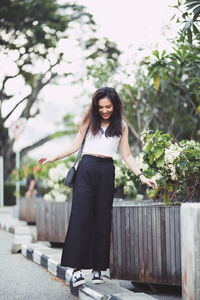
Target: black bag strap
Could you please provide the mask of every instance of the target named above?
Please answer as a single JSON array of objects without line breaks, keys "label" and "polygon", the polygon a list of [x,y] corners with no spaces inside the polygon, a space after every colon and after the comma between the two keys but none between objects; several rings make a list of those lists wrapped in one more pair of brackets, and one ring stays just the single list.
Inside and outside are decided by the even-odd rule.
[{"label": "black bag strap", "polygon": [[86,136],[88,132],[89,128],[89,126],[88,126],[83,140],[80,148],[76,157],[75,162],[74,161],[73,167],[76,167],[76,165],[80,159],[82,155],[83,149],[85,142]]}]

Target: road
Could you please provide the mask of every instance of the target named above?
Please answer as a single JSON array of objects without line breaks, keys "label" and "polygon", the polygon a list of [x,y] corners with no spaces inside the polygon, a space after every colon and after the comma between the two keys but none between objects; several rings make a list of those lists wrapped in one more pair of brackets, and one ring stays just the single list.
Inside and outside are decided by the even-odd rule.
[{"label": "road", "polygon": [[59,300],[63,299],[68,300],[73,300],[78,299],[73,297],[70,293],[69,288],[66,283],[59,279],[55,277],[39,265],[31,261],[26,258],[21,254],[13,254],[10,252],[13,236],[13,234],[0,230],[0,300]]}]

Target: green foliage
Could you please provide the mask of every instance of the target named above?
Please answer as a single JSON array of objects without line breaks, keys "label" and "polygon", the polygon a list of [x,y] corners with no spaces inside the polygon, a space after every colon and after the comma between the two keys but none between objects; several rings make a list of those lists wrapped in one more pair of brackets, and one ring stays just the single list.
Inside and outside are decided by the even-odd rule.
[{"label": "green foliage", "polygon": [[[29,175],[33,174],[36,179],[37,179],[38,183],[38,189],[40,194],[44,195],[53,195],[58,197],[52,197],[52,201],[60,201],[56,199],[64,196],[67,201],[71,195],[71,189],[64,185],[64,179],[67,174],[68,169],[70,168],[74,161],[75,157],[71,155],[64,160],[55,162],[50,164],[42,165],[37,165],[34,160],[30,160],[24,163],[21,168],[12,170],[11,177],[13,183],[20,181],[20,194],[24,194],[23,190],[26,183],[26,180]],[[54,194],[54,189],[56,189],[56,194]],[[49,200],[47,196],[46,199]]]},{"label": "green foliage", "polygon": [[199,190],[200,182],[200,143],[195,141],[183,140],[178,143],[173,143],[170,135],[157,130],[158,131],[147,131],[142,134],[144,144],[143,155],[144,161],[150,166],[145,172],[148,177],[149,171],[155,174],[152,178],[157,179],[158,189],[149,193],[149,197],[161,197],[166,204],[172,204],[175,202],[183,202],[187,200],[200,201],[200,188]]},{"label": "green foliage", "polygon": [[146,102],[148,107],[153,107],[156,112],[149,125],[150,128],[155,130],[157,128],[170,133],[176,140],[187,139],[198,139],[200,123],[199,105],[200,105],[199,83],[200,75],[200,60],[198,47],[178,44],[169,55],[164,52],[160,53],[157,51],[153,53],[155,59],[149,58],[142,62],[142,64],[148,71],[148,83],[143,89],[146,96]]},{"label": "green foliage", "polygon": [[145,151],[144,160],[148,162],[150,165],[156,167],[154,168],[159,168],[164,166],[164,161],[165,149],[169,147],[172,143],[172,139],[169,134],[163,133],[159,130],[157,130],[154,132],[150,130],[148,130],[142,133],[142,140],[145,145],[144,149]]},{"label": "green foliage", "polygon": [[[2,76],[1,81],[1,98],[0,123],[0,154],[4,156],[4,175],[6,179],[14,165],[13,141],[9,137],[6,122],[17,110],[18,117],[29,119],[34,117],[40,113],[38,102],[40,99],[42,89],[50,83],[57,84],[59,79],[71,74],[65,71],[70,63],[64,59],[64,54],[59,46],[60,40],[68,39],[68,32],[75,23],[78,24],[82,18],[89,32],[94,31],[95,24],[92,15],[87,12],[84,6],[70,3],[68,2],[63,4],[56,0],[31,0],[27,1],[9,0],[2,0],[0,8],[0,50],[4,58],[9,61],[12,66],[12,72],[9,67]],[[29,151],[43,144],[52,138],[63,135],[63,132],[59,132],[54,135],[49,135],[34,144],[27,147],[21,151],[21,157]],[[6,87],[15,84],[19,78],[24,84],[23,92],[16,95],[16,91]],[[7,115],[2,115],[2,111],[9,100],[16,104],[8,105],[12,108],[8,111],[6,110]],[[72,125],[69,131],[73,132]]]},{"label": "green foliage", "polygon": [[[173,7],[179,12],[179,16],[177,17],[176,18],[176,22],[182,24],[182,28],[179,34],[179,41],[184,42],[186,41],[191,44],[195,41],[199,41],[200,37],[200,33],[199,29],[200,29],[199,25],[200,15],[200,1],[198,0],[185,0],[183,4],[182,5],[182,1],[178,0],[177,0],[177,4]],[[173,18],[176,16],[174,14]]]},{"label": "green foliage", "polygon": [[90,14],[84,12],[84,8],[85,7],[73,4],[60,4],[55,0],[44,0],[46,1],[38,0],[23,1],[13,0],[15,1],[7,0],[1,1],[0,14],[1,33],[0,44],[9,49],[14,50],[18,50],[22,53],[29,53],[33,52],[44,57],[47,49],[56,47],[58,40],[62,37],[66,36],[65,30],[68,28],[71,22],[77,19],[82,15],[86,15],[91,18]]},{"label": "green foliage", "polygon": [[131,200],[134,199],[136,199],[140,191],[141,193],[141,186],[139,181],[134,174],[122,161],[116,160],[115,161],[115,187],[122,190],[125,198],[127,198]]},{"label": "green foliage", "polygon": [[153,190],[141,184],[130,169],[123,162],[116,161],[116,173],[115,186],[123,189],[124,197],[135,198],[137,194],[142,194],[144,198],[147,196],[156,200],[162,201],[167,205],[175,205],[185,201],[200,202],[200,143],[192,140],[183,140],[175,144],[170,134],[157,130],[155,131],[147,130],[142,133],[142,141],[144,145],[143,150],[139,156],[135,157],[136,164],[139,166],[147,178],[153,178],[157,183],[159,188]]}]

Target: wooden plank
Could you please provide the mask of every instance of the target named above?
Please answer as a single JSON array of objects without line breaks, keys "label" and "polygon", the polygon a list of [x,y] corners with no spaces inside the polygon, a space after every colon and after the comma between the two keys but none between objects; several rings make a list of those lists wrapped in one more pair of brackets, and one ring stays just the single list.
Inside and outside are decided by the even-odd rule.
[{"label": "wooden plank", "polygon": [[[115,278],[133,280],[133,282],[161,283],[172,284],[176,284],[181,282],[180,273],[180,213],[179,208],[159,206],[145,207],[130,206],[128,207],[119,207],[115,206],[116,217],[113,229],[113,264],[111,267],[112,274],[115,274]],[[178,268],[178,272],[172,268]]]},{"label": "wooden plank", "polygon": [[[116,277],[117,271],[117,264],[116,262],[118,258],[117,256],[118,254],[117,246],[118,248],[116,237],[117,239],[117,226],[116,222],[117,218],[117,212],[116,207],[113,207],[113,232],[112,230],[113,234],[113,261],[111,267],[110,265],[110,270],[112,274],[112,278],[118,278]],[[113,268],[112,270],[112,266],[113,264]]]},{"label": "wooden plank", "polygon": [[176,284],[181,284],[181,248],[180,231],[180,207],[176,207],[175,210],[175,270]]},{"label": "wooden plank", "polygon": [[116,258],[117,264],[117,278],[123,278],[122,273],[122,243],[121,234],[121,230],[118,229],[121,229],[121,207],[118,207],[116,215],[117,217],[116,223],[117,225],[117,237],[116,235],[117,241],[117,260]]},{"label": "wooden plank", "polygon": [[175,266],[175,237],[176,239],[175,232],[175,209],[173,207],[169,207],[170,215],[169,220],[170,218],[170,240],[171,238],[170,247],[171,265],[170,276],[169,280],[173,283],[176,283]]},{"label": "wooden plank", "polygon": [[145,272],[144,255],[144,235],[143,212],[143,207],[138,207],[138,220],[139,238],[139,280],[141,281],[145,281]]},{"label": "wooden plank", "polygon": [[134,217],[134,227],[129,229],[135,234],[133,234],[134,240],[133,239],[134,251],[134,257],[133,262],[134,260],[134,265],[132,265],[132,270],[133,268],[134,275],[133,279],[139,280],[139,255],[140,251],[139,246],[139,211],[138,207],[134,207],[129,208],[135,213],[133,213]]},{"label": "wooden plank", "polygon": [[41,200],[37,202],[36,213],[36,217],[37,233],[37,238],[40,242],[40,240],[45,240],[45,203],[47,203],[43,200]]},{"label": "wooden plank", "polygon": [[162,233],[161,225],[161,208],[163,207],[155,207],[156,217],[156,239],[157,251],[156,249],[157,254],[157,258],[155,262],[154,262],[157,266],[157,270],[156,279],[159,281],[157,282],[162,282],[162,254],[163,256],[162,249],[162,241],[161,237]]},{"label": "wooden plank", "polygon": [[172,217],[171,215],[170,217],[170,207],[166,207],[164,210],[165,214],[165,220],[166,226],[165,224],[166,232],[166,238],[167,244],[165,248],[166,254],[166,278],[163,278],[163,280],[166,280],[167,283],[169,279],[170,281],[171,273],[171,267],[172,269],[171,260],[171,241],[172,239],[170,229],[171,231],[171,227],[170,225]]},{"label": "wooden plank", "polygon": [[152,207],[151,209],[152,215],[152,233],[151,231],[152,237],[152,280],[155,280],[157,275],[157,264],[158,266],[157,259],[157,247],[156,230],[157,226],[156,213],[156,207]]},{"label": "wooden plank", "polygon": [[130,239],[131,241],[130,232],[130,207],[125,207],[125,225],[126,225],[125,229],[125,233],[126,249],[125,248],[126,252],[124,254],[126,257],[126,277],[127,279],[130,278],[131,274],[131,248]]},{"label": "wooden plank", "polygon": [[110,242],[110,254],[109,261],[110,273],[110,277],[113,278],[113,274],[112,271],[113,273],[113,268],[114,254],[113,239],[113,225],[114,227],[113,220],[113,215],[112,217],[111,229]]},{"label": "wooden plank", "polygon": [[136,247],[135,240],[135,236],[136,230],[134,226],[135,218],[135,214],[133,213],[137,211],[133,209],[132,210],[132,206],[129,210],[130,224],[129,232],[130,238],[130,271],[130,278],[134,279],[135,277],[135,272],[137,273],[136,269],[136,265],[135,248]]},{"label": "wooden plank", "polygon": [[143,239],[143,252],[144,268],[144,280],[146,281],[148,277],[148,272],[147,267],[148,263],[147,250],[147,208],[148,207],[144,206],[142,208],[143,213],[142,211],[142,223],[143,231],[142,229]]},{"label": "wooden plank", "polygon": [[146,207],[146,211],[147,215],[146,214],[147,220],[147,230],[146,228],[147,234],[147,265],[146,276],[146,280],[150,281],[150,283],[153,279],[153,246],[152,227],[152,207]]},{"label": "wooden plank", "polygon": [[126,254],[127,254],[126,251],[126,228],[125,211],[126,207],[120,207],[120,211],[121,227],[121,233],[120,231],[121,239],[121,249],[122,267],[122,275],[121,273],[122,278],[126,278],[127,263],[126,260],[127,259]]}]

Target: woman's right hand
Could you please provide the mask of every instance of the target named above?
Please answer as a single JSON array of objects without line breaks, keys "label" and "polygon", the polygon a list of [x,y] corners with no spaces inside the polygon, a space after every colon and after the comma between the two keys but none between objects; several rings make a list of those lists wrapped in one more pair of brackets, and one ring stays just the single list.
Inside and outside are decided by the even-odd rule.
[{"label": "woman's right hand", "polygon": [[42,165],[54,162],[56,160],[52,159],[48,159],[44,157],[40,158],[37,162],[38,164],[42,164]]}]

